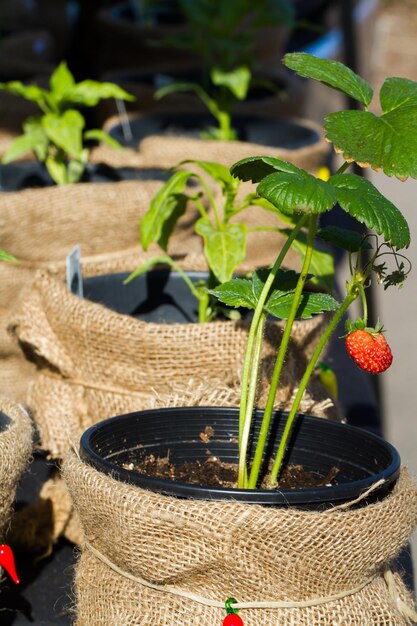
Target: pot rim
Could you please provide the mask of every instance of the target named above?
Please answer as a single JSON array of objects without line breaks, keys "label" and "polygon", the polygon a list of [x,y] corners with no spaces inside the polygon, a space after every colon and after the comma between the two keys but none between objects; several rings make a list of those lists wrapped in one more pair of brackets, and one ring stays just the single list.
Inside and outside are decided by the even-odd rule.
[{"label": "pot rim", "polygon": [[[239,411],[234,407],[177,407],[150,409],[111,417],[92,426],[83,433],[80,442],[80,458],[97,469],[117,480],[165,495],[187,498],[211,500],[234,500],[248,503],[278,506],[288,505],[299,506],[323,506],[328,508],[336,504],[353,500],[368,490],[377,482],[384,478],[384,483],[373,491],[368,498],[363,499],[364,504],[374,501],[391,490],[399,476],[401,464],[400,455],[394,446],[378,435],[357,427],[303,414],[298,415],[299,419],[328,432],[356,435],[370,444],[377,445],[388,455],[390,460],[383,469],[365,478],[329,486],[293,490],[285,489],[281,491],[261,489],[254,490],[233,488],[209,487],[156,478],[120,467],[94,450],[90,444],[91,437],[100,429],[108,429],[122,420],[138,419],[145,414],[151,417],[163,412],[177,413],[181,411],[216,412],[221,416],[231,411]],[[190,439],[195,439],[194,434]],[[169,444],[168,439],[165,444]]]}]

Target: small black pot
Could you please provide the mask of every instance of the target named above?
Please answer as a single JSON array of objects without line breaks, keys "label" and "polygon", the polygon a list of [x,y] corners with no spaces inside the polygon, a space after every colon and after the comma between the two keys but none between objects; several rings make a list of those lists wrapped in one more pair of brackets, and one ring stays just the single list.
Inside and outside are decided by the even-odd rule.
[{"label": "small black pot", "polygon": [[[325,509],[356,498],[382,478],[385,482],[361,504],[379,499],[388,493],[399,475],[400,456],[393,446],[379,437],[361,429],[299,414],[286,459],[287,464],[302,464],[306,470],[318,472],[324,476],[334,467],[338,467],[338,484],[324,487],[277,491],[212,488],[155,478],[122,468],[122,464],[129,464],[149,454],[164,458],[169,452],[171,461],[178,464],[188,461],[205,460],[210,455],[229,463],[237,463],[238,455],[237,443],[238,409],[221,407],[184,407],[142,411],[110,418],[91,427],[82,436],[80,446],[81,458],[99,470],[119,480],[159,493],[176,497],[217,500],[235,500],[247,503],[277,506],[290,505],[308,509]],[[268,456],[277,448],[285,421],[285,414],[276,411],[268,445]],[[214,429],[214,437],[206,444],[198,437],[207,425]],[[258,432],[262,412],[257,410],[254,434]]]},{"label": "small black pot", "polygon": [[[317,131],[313,128],[293,120],[275,118],[273,121],[249,115],[235,115],[232,120],[232,124],[237,133],[239,140],[282,149],[296,149],[315,144],[321,140]],[[183,136],[188,136],[192,138],[200,138],[201,132],[215,126],[216,122],[212,116],[202,113],[161,113],[141,116],[130,121],[132,140],[125,141],[122,124],[117,124],[109,129],[109,134],[121,144],[140,149],[140,142],[147,137],[152,135]]]},{"label": "small black pot", "polygon": [[[119,273],[92,277],[83,280],[83,289],[84,297],[93,302],[99,303],[119,313],[132,316],[147,322],[168,323],[183,323],[196,322],[198,318],[198,303],[181,275],[168,269],[152,270],[140,276],[128,284],[124,284],[124,280],[128,277],[129,273]],[[187,275],[194,284],[200,281],[208,282],[208,272],[187,272]]]},{"label": "small black pot", "polygon": [[[3,165],[0,165],[0,191],[7,192],[14,192],[29,188],[42,188],[56,185],[55,184],[44,165],[35,161],[23,161],[25,160]],[[154,168],[136,168],[130,167],[114,168],[103,163],[97,164],[87,164],[86,168],[80,183],[98,183],[119,182],[125,180],[135,180],[139,181],[148,180],[160,180],[166,182],[169,178],[171,174],[162,169]]]}]

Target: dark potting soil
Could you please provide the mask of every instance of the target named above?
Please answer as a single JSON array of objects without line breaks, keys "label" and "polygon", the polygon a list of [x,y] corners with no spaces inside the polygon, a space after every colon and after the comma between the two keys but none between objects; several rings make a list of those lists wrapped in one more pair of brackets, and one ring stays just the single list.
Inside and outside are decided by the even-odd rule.
[{"label": "dark potting soil", "polygon": [[[198,484],[205,487],[237,488],[238,468],[236,464],[223,462],[213,455],[202,461],[187,462],[177,465],[170,461],[169,453],[163,458],[150,454],[135,462],[123,464],[123,468],[156,478],[191,484]],[[322,487],[334,485],[338,471],[336,467],[332,468],[326,476],[307,470],[301,465],[291,465],[283,468],[275,489],[280,490]],[[207,426],[199,436],[202,441],[208,443],[215,433],[211,426]],[[271,489],[268,480],[268,473],[266,473],[259,488],[266,489]]]}]

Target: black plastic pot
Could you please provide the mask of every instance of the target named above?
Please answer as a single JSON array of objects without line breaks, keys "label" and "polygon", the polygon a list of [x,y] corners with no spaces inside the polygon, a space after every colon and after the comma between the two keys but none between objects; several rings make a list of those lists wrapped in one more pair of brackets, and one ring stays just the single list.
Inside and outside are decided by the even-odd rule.
[{"label": "black plastic pot", "polygon": [[[233,119],[233,127],[237,133],[239,140],[282,149],[294,149],[315,144],[321,140],[319,134],[311,127],[292,120],[275,118],[273,121],[249,115],[235,115]],[[109,134],[121,144],[140,149],[140,142],[148,136],[164,134],[168,136],[187,136],[193,138],[200,138],[202,132],[216,125],[213,117],[207,114],[191,113],[160,113],[141,116],[130,121],[132,139],[127,141],[124,136],[122,124],[117,124],[109,129]]]},{"label": "black plastic pot", "polygon": [[[124,284],[124,280],[128,277],[129,273],[121,273],[105,275],[84,279],[83,284],[84,297],[91,301],[102,304],[119,313],[133,316],[147,322],[179,323],[194,322],[198,320],[198,304],[185,281],[179,274],[168,269],[160,269],[141,275],[128,284]],[[209,275],[204,272],[186,272],[192,282],[207,281]]]},{"label": "black plastic pot", "polygon": [[[42,188],[55,185],[44,165],[35,161],[19,161],[4,165],[0,165],[0,191],[10,192],[19,191],[28,188]],[[136,168],[130,167],[114,168],[102,163],[98,164],[88,164],[80,183],[96,183],[119,182],[125,180],[135,180],[139,181],[148,180],[159,180],[166,181],[171,175],[164,170],[156,168]]]},{"label": "black plastic pot", "polygon": [[[339,471],[336,485],[322,487],[279,491],[212,488],[155,478],[122,468],[122,464],[129,464],[149,454],[164,458],[168,453],[172,462],[180,464],[186,461],[205,460],[210,455],[229,463],[237,462],[238,454],[237,445],[238,409],[220,407],[185,407],[149,410],[114,417],[94,425],[83,434],[80,445],[81,458],[99,470],[119,480],[162,494],[186,498],[218,500],[235,500],[248,503],[277,506],[295,506],[303,508],[324,509],[356,498],[382,478],[386,481],[361,504],[383,497],[389,492],[399,475],[400,456],[393,446],[375,435],[357,428],[309,416],[299,415],[286,459],[287,464],[302,464],[309,471],[318,472],[324,476],[335,466]],[[275,450],[285,422],[285,414],[276,412],[269,440],[268,454]],[[207,425],[214,429],[214,437],[206,444],[198,437]],[[262,413],[258,410],[254,433],[257,434]]]}]

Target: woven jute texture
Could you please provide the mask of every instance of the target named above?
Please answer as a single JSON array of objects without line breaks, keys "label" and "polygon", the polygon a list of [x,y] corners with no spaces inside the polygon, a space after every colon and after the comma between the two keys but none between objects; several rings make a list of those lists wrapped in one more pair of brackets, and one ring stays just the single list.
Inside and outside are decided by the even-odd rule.
[{"label": "woven jute texture", "polygon": [[12,512],[12,506],[15,496],[16,488],[30,458],[32,449],[32,424],[28,415],[15,403],[4,396],[0,396],[0,538],[4,537],[4,533],[7,529]]},{"label": "woven jute texture", "polygon": [[[149,407],[150,398],[173,388],[186,388],[190,380],[200,379],[213,388],[226,385],[233,389],[238,386],[247,338],[248,323],[244,322],[220,321],[201,324],[190,323],[176,324],[151,323],[116,313],[100,305],[72,295],[58,279],[47,272],[39,272],[13,316],[11,328],[29,356],[38,362],[39,372],[28,393],[28,404],[33,413],[39,429],[42,447],[59,458],[74,442],[77,446],[80,435],[88,426],[110,416]],[[287,405],[305,368],[307,360],[323,329],[324,318],[319,316],[295,324],[291,346],[282,378],[282,387],[276,399],[278,404]],[[270,324],[265,343],[259,401],[263,402],[276,348],[282,335],[282,325]],[[312,386],[306,396],[314,405],[319,399],[323,389]]]},{"label": "woven jute texture", "polygon": [[[158,252],[156,246],[145,254],[139,246],[138,223],[150,205],[150,201],[163,182],[156,180],[138,182],[129,181],[117,183],[95,184],[80,184],[42,189],[32,189],[14,193],[3,194],[0,210],[0,237],[3,247],[19,259],[19,264],[5,263],[0,264],[0,345],[1,369],[5,377],[0,383],[0,390],[21,402],[25,401],[25,385],[22,379],[15,379],[17,387],[13,388],[13,377],[17,369],[8,372],[9,356],[14,355],[14,366],[21,352],[10,340],[6,331],[9,316],[24,286],[30,283],[37,269],[49,268],[58,275],[64,277],[66,269],[65,258],[75,244],[81,244],[82,268],[84,277],[114,272],[131,271],[139,265],[140,261]],[[200,239],[192,235],[197,214],[191,207],[180,220],[175,234],[171,240],[169,251],[173,254],[190,252],[193,248],[200,249]],[[22,365],[22,377],[29,369]]]},{"label": "woven jute texture", "polygon": [[[249,142],[233,141],[229,142],[206,140],[178,135],[150,135],[141,141],[138,148],[143,157],[146,164],[150,167],[171,167],[186,159],[203,159],[209,161],[215,161],[229,166],[241,159],[257,155],[263,155],[274,156],[290,162],[313,173],[317,171],[319,167],[323,165],[329,152],[329,148],[322,138],[321,127],[307,120],[302,120],[299,122],[317,133],[317,140],[311,144],[292,149],[268,146]],[[113,125],[119,123],[118,118],[113,118],[108,120],[105,126],[107,130]]]},{"label": "woven jute texture", "polygon": [[[74,453],[69,453],[64,464],[64,475],[81,521],[87,542],[124,572],[154,584],[166,585],[220,602],[231,596],[242,602],[267,601],[300,601],[332,595],[355,588],[365,581],[371,580],[363,589],[340,600],[306,608],[242,609],[240,614],[246,626],[299,626],[406,626],[409,622],[400,614],[381,574],[406,543],[417,523],[417,490],[404,469],[392,493],[383,500],[360,508],[319,512],[302,511],[290,508],[274,508],[231,502],[185,500],[161,495],[116,481],[80,461]],[[194,623],[221,624],[225,614],[225,609],[204,606],[186,598],[150,588],[115,571],[84,546],[77,566],[75,583],[76,599],[76,626],[134,626],[188,626]],[[397,591],[403,600],[411,604],[411,598],[399,575],[395,574]]]}]

